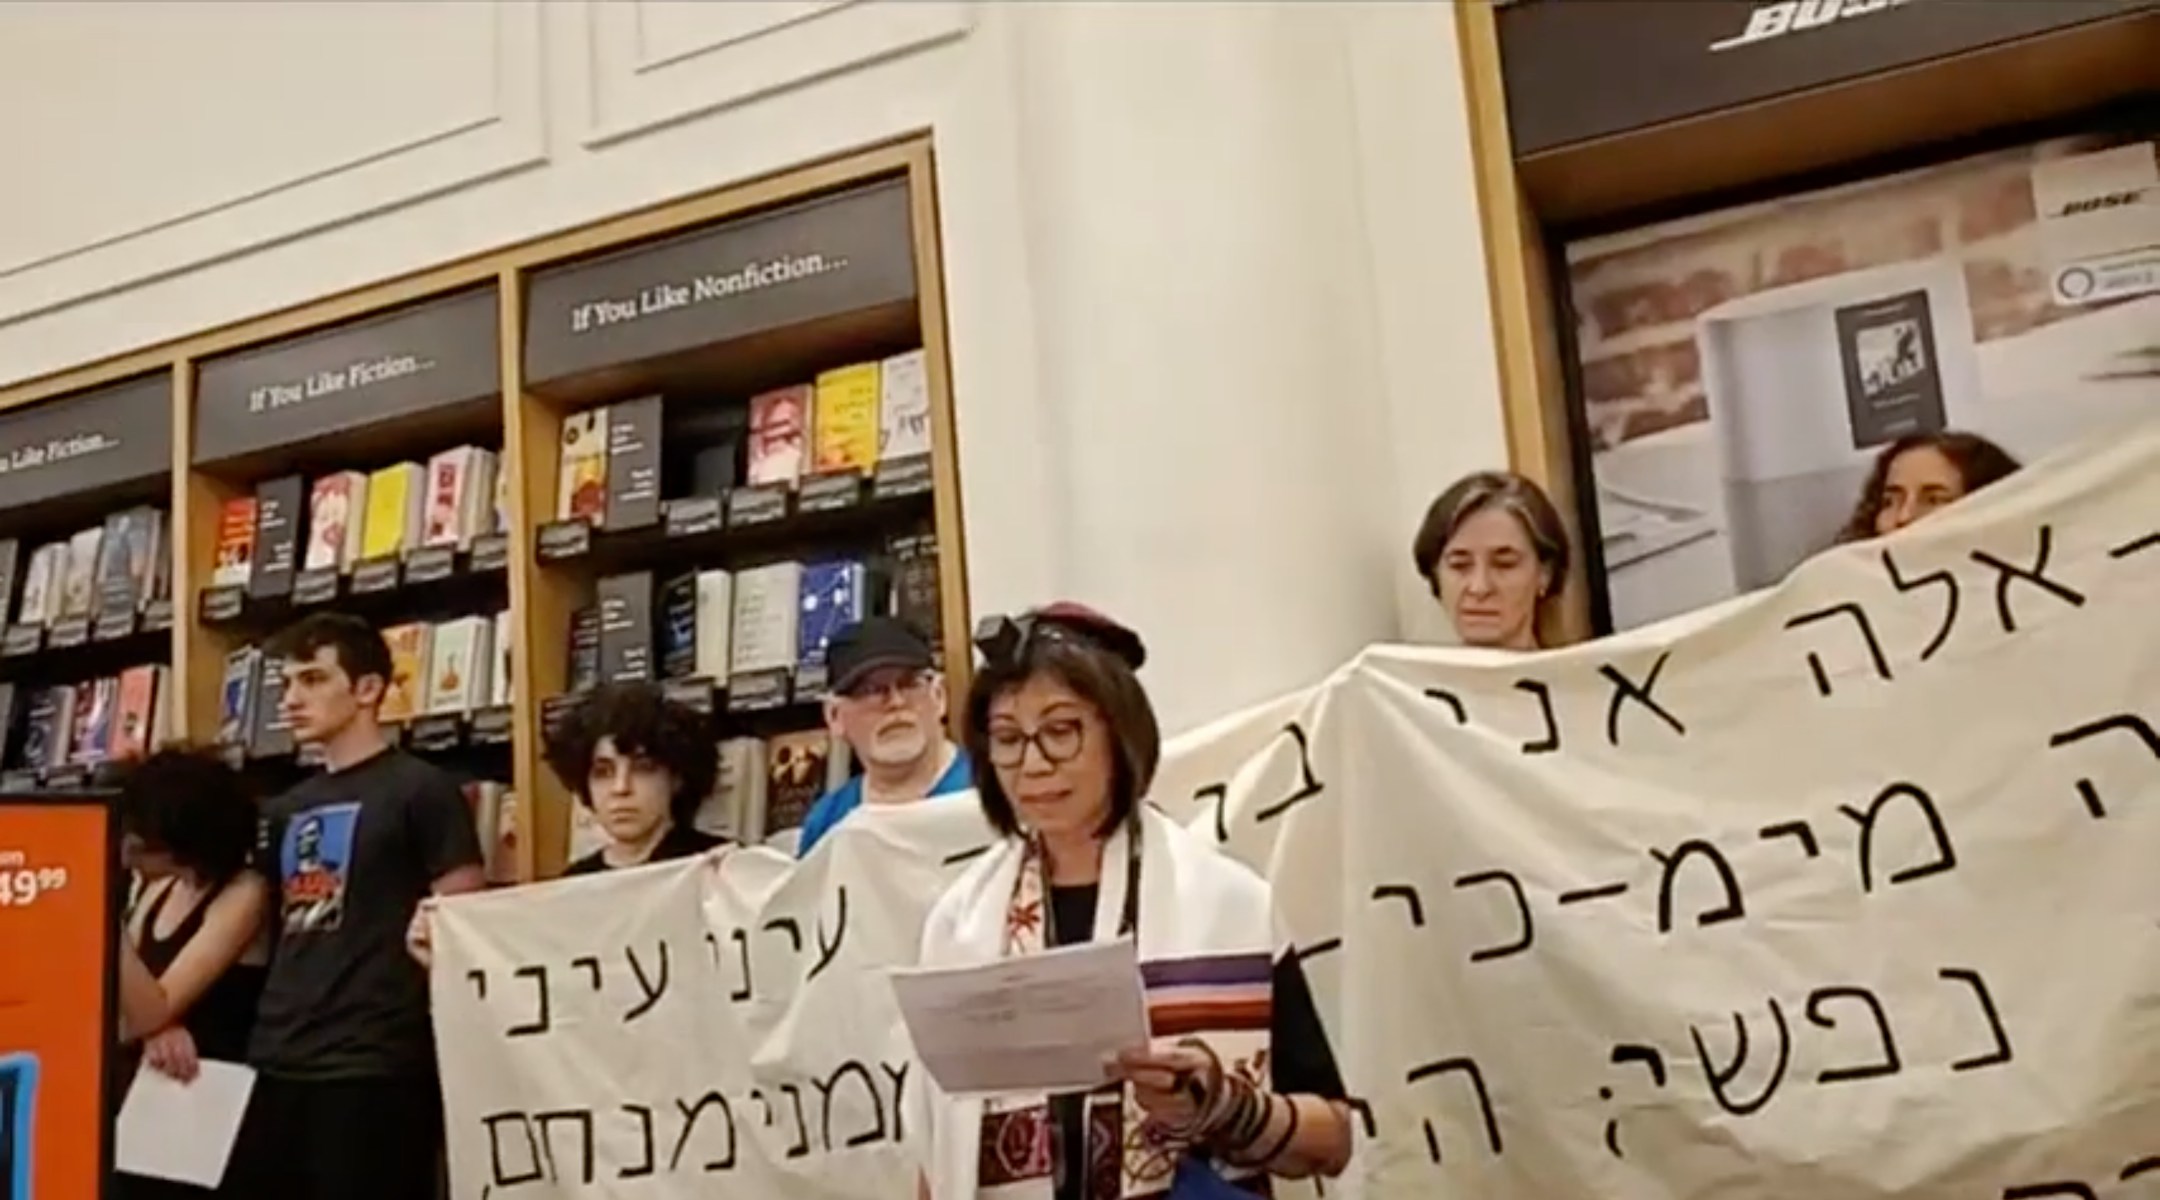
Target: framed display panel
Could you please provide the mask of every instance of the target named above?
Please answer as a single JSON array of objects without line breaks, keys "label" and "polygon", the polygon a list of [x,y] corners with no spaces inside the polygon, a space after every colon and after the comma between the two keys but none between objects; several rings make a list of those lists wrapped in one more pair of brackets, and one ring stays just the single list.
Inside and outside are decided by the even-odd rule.
[{"label": "framed display panel", "polygon": [[[2120,129],[2148,120],[2153,63],[2160,60],[2160,4],[2150,0],[2010,0],[1988,5],[1943,4],[1933,0],[1815,0],[1787,2],[1616,0],[1596,5],[1506,0],[1457,6],[1512,458],[1517,468],[1549,484],[1576,518],[1587,569],[1566,624],[1576,637],[1614,628],[1619,615],[1609,583],[1591,451],[1599,434],[1586,412],[1577,338],[1590,318],[1571,305],[1566,247],[1583,239],[1895,174],[2040,139],[2050,132]],[[1666,507],[1635,505],[1631,525],[1670,523]]]},{"label": "framed display panel", "polygon": [[[278,670],[260,654],[268,635],[310,611],[354,611],[386,631],[394,656],[393,734],[467,780],[499,880],[551,877],[571,850],[574,805],[545,765],[543,726],[595,680],[586,668],[605,608],[608,678],[661,677],[670,694],[711,712],[739,790],[746,768],[764,781],[712,820],[754,834],[786,825],[804,790],[845,777],[845,755],[808,747],[821,722],[823,638],[845,617],[896,608],[939,642],[952,689],[965,690],[969,626],[930,145],[913,138],[650,209],[0,392],[0,419],[151,374],[166,441],[153,489],[172,511],[169,729],[280,785],[312,767],[277,719]],[[709,600],[733,592],[718,624],[684,598]],[[754,622],[733,599],[762,595]]]},{"label": "framed display panel", "polygon": [[116,934],[120,927],[121,891],[117,824],[109,795],[0,793],[0,961],[38,966],[0,973],[0,1199],[25,1200],[58,1195],[94,1200],[111,1194],[117,1005]]},{"label": "framed display panel", "polygon": [[172,377],[169,369],[0,412],[0,622],[0,790],[83,787],[96,763],[108,754],[139,752],[170,719],[155,702],[168,673],[172,641]]}]

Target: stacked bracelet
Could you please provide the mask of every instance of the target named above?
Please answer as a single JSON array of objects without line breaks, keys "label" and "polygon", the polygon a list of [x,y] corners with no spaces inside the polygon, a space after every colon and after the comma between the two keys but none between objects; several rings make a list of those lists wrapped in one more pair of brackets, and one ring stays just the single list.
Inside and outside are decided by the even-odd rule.
[{"label": "stacked bracelet", "polygon": [[1155,1122],[1170,1136],[1180,1141],[1189,1142],[1202,1139],[1203,1132],[1219,1121],[1225,1088],[1221,1087],[1225,1076],[1219,1057],[1206,1043],[1194,1038],[1180,1040],[1179,1045],[1199,1050],[1204,1055],[1207,1065],[1199,1071],[1179,1071],[1172,1088],[1184,1094],[1193,1107],[1193,1115],[1188,1121],[1174,1125],[1167,1122]]},{"label": "stacked bracelet", "polygon": [[1227,1118],[1213,1133],[1208,1142],[1225,1157],[1234,1157],[1242,1150],[1248,1147],[1263,1134],[1270,1119],[1274,1097],[1241,1079],[1236,1089],[1238,1093]]},{"label": "stacked bracelet", "polygon": [[[1217,1144],[1223,1157],[1227,1160],[1244,1166],[1264,1166],[1278,1159],[1291,1143],[1298,1129],[1300,1114],[1297,1104],[1288,1097],[1255,1091],[1256,1101],[1253,1107],[1257,1115],[1245,1137],[1237,1140],[1222,1138]],[[1281,1133],[1263,1150],[1255,1150],[1253,1145],[1262,1136],[1277,1104],[1285,1111],[1286,1118]]]}]

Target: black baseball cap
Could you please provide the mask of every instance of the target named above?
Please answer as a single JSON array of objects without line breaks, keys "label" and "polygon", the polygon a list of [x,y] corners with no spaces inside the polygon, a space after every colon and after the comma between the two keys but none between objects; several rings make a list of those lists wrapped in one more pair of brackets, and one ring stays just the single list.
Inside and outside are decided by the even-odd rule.
[{"label": "black baseball cap", "polygon": [[858,686],[871,674],[879,669],[927,670],[936,668],[936,658],[927,640],[908,622],[893,617],[873,616],[843,628],[832,637],[827,650],[831,691],[837,694],[846,694]]}]

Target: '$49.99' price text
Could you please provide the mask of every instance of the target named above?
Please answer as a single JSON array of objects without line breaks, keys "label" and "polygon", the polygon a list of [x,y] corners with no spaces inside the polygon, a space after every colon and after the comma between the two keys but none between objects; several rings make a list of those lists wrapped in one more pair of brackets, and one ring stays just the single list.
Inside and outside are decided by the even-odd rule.
[{"label": "'$49.99' price text", "polygon": [[68,882],[68,873],[66,867],[33,867],[15,864],[20,862],[20,856],[13,856],[15,861],[11,863],[11,856],[0,852],[0,907],[25,906],[33,904],[46,893],[58,891],[65,888]]}]

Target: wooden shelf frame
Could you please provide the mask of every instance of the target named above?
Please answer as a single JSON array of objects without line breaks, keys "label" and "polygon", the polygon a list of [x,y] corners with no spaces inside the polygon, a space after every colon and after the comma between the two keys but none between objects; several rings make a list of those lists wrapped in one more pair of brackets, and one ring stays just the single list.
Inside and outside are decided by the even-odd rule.
[{"label": "wooden shelf frame", "polygon": [[[215,561],[219,506],[246,485],[193,466],[196,365],[220,355],[274,343],[473,288],[493,286],[498,297],[502,466],[508,480],[511,553],[506,591],[516,640],[512,649],[514,723],[509,784],[518,796],[518,878],[551,878],[566,860],[571,800],[543,764],[540,731],[541,702],[565,689],[567,630],[583,588],[571,573],[541,567],[536,532],[553,513],[563,403],[530,393],[524,381],[526,286],[535,273],[553,266],[786,206],[790,203],[884,180],[906,180],[918,318],[931,398],[933,505],[941,602],[940,622],[951,694],[964,695],[971,667],[966,561],[932,146],[928,135],[915,135],[614,218],[1,389],[0,413],[47,403],[153,372],[171,373],[173,462],[170,507],[174,609],[171,652],[174,735],[209,742],[216,733],[224,658],[237,636],[202,624],[196,602]],[[413,453],[444,448],[414,445]]]}]

